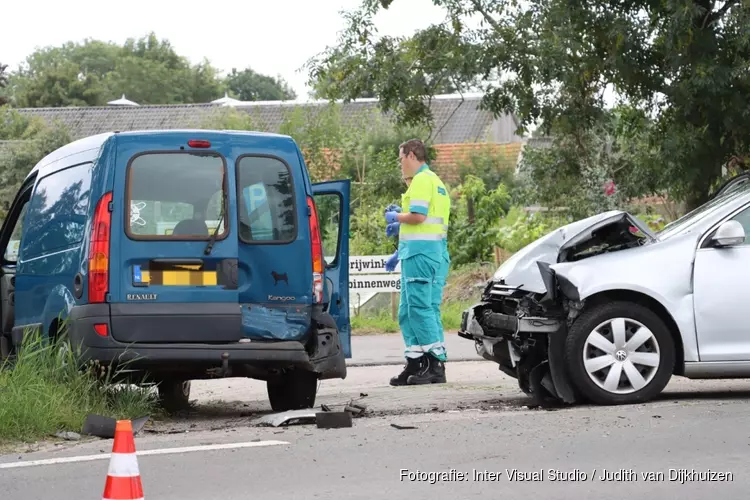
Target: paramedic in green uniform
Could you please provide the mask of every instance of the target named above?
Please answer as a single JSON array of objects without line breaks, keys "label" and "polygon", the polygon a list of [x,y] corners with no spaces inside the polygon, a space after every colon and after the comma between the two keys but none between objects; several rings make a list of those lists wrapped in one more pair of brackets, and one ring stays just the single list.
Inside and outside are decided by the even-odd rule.
[{"label": "paramedic in green uniform", "polygon": [[450,260],[447,245],[447,234],[450,211],[450,200],[446,187],[439,178],[426,164],[426,152],[424,144],[415,138],[402,144],[399,149],[399,156],[403,177],[412,179],[402,199],[401,211],[391,210],[386,212],[385,216],[391,235],[396,225],[399,239],[398,251],[389,260],[387,267],[393,269],[396,262],[401,261],[402,286],[399,313],[399,323],[405,343],[406,365],[402,373],[391,379],[391,385],[446,383],[444,362],[447,360],[440,311],[443,289],[447,277]]}]

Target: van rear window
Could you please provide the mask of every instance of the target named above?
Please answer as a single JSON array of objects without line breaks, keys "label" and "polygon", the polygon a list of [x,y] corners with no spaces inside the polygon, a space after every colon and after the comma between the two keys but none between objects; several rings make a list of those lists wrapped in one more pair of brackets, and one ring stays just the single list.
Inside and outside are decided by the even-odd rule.
[{"label": "van rear window", "polygon": [[296,215],[292,179],[287,165],[275,157],[244,156],[238,159],[237,166],[239,229],[240,239],[246,243],[288,243],[296,238]]},{"label": "van rear window", "polygon": [[179,152],[175,153],[146,153],[135,156],[131,161],[128,169],[126,190],[127,204],[126,230],[129,237],[136,239],[160,239],[207,240],[218,226],[217,240],[226,237],[226,208],[222,209],[223,192],[226,184],[224,180],[226,168],[223,157],[214,153]]}]

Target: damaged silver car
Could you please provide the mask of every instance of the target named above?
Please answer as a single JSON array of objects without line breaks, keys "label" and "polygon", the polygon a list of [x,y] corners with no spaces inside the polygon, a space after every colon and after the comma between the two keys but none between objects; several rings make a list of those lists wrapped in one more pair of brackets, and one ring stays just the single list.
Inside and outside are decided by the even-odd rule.
[{"label": "damaged silver car", "polygon": [[481,301],[464,311],[459,335],[474,342],[481,357],[496,362],[502,371],[516,378],[522,390],[536,399],[539,404],[590,402],[598,404],[627,404],[647,401],[661,393],[673,374],[693,379],[750,377],[750,328],[745,311],[750,293],[750,190],[747,175],[726,184],[710,201],[655,233],[634,216],[622,211],[606,212],[559,228],[517,252],[496,271],[483,292]]}]

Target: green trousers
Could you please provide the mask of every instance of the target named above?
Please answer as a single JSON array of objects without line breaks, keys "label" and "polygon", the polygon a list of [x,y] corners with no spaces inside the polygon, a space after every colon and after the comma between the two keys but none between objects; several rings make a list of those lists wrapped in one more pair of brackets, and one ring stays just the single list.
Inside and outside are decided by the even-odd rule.
[{"label": "green trousers", "polygon": [[434,259],[423,254],[418,254],[401,261],[401,289],[399,313],[399,323],[405,345],[405,357],[416,358],[428,353],[443,361],[447,359],[440,307],[442,302],[443,291],[447,278],[449,263],[443,256],[438,256]]}]

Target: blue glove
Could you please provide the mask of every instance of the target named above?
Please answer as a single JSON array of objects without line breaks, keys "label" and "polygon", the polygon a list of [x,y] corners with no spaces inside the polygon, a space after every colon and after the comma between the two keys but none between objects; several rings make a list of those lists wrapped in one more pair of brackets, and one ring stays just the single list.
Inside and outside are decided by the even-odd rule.
[{"label": "blue glove", "polygon": [[398,256],[398,251],[396,251],[386,262],[385,267],[386,271],[391,272],[393,272],[398,264],[399,261]]},{"label": "blue glove", "polygon": [[401,207],[395,204],[391,204],[384,210],[384,214],[385,213],[393,211],[401,213]]},{"label": "blue glove", "polygon": [[397,236],[399,233],[400,223],[398,222],[393,222],[395,223],[388,224],[386,228],[386,236],[389,237]]},{"label": "blue glove", "polygon": [[387,224],[391,224],[398,221],[397,217],[398,213],[398,212],[394,211],[390,211],[385,213],[385,219]]}]

